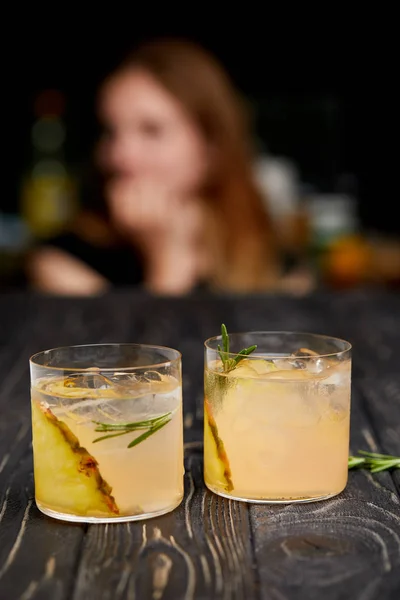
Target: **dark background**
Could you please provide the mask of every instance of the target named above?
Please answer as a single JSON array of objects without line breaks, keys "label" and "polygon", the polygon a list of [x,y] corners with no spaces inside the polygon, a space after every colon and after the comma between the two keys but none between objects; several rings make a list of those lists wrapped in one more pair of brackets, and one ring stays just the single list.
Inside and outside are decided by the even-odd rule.
[{"label": "dark background", "polygon": [[9,213],[18,210],[20,180],[30,161],[30,131],[34,95],[43,88],[56,88],[64,91],[67,101],[67,160],[76,171],[89,158],[95,134],[94,105],[96,88],[103,77],[134,43],[160,35],[175,35],[194,39],[216,54],[230,74],[238,88],[249,101],[260,148],[267,148],[272,154],[287,156],[297,163],[302,181],[324,192],[333,192],[343,187],[343,174],[350,174],[358,184],[347,191],[357,195],[360,215],[365,228],[400,234],[399,221],[394,217],[397,197],[396,148],[397,132],[396,65],[395,42],[387,29],[373,19],[346,28],[342,25],[335,26],[326,18],[308,23],[308,27],[296,19],[264,20],[256,31],[257,16],[254,12],[251,28],[244,23],[234,28],[218,24],[210,17],[207,26],[195,26],[196,16],[188,20],[193,26],[173,26],[159,17],[162,27],[149,18],[128,18],[120,11],[106,12],[99,11],[86,26],[76,18],[64,18],[62,11],[57,15],[26,17],[23,30],[13,28],[15,34],[4,47],[3,96],[5,102],[3,129],[6,152],[3,175],[6,184],[0,207]]}]

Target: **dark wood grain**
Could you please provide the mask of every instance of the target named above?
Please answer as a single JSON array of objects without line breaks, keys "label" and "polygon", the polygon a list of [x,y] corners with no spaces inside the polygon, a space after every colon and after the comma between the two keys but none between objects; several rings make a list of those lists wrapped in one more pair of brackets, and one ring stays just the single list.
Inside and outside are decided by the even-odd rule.
[{"label": "dark wood grain", "polygon": [[173,513],[141,523],[100,527],[91,525],[87,535],[78,574],[77,586],[74,600],[83,600],[90,597],[91,590],[96,589],[98,600],[142,598],[214,598],[251,599],[256,598],[256,574],[253,569],[247,506],[225,501],[205,490],[202,481],[202,468],[201,447],[192,444],[186,451],[186,492],[184,502]]},{"label": "dark wood grain", "polygon": [[[93,299],[60,299],[15,294],[0,297],[0,600],[119,600],[260,599],[393,600],[400,596],[400,472],[370,475],[367,471],[350,472],[347,489],[336,498],[321,503],[276,507],[236,503],[213,495],[204,487],[202,473],[202,423],[203,341],[218,332],[221,321],[231,330],[305,330],[345,337],[353,344],[353,391],[351,429],[351,452],[361,448],[400,454],[400,299],[396,294],[380,293],[317,294],[308,298],[262,296],[247,298],[199,295],[184,299],[160,299],[124,291]],[[185,442],[185,497],[181,506],[170,514],[143,522],[100,526],[72,525],[44,517],[35,507],[32,471],[28,358],[34,352],[59,345],[118,341],[161,344],[175,347],[183,353]]]},{"label": "dark wood grain", "polygon": [[[250,508],[257,557],[264,598],[316,599],[395,597],[395,590],[400,591],[400,502],[393,479],[397,480],[398,475],[388,473],[372,474],[363,470],[350,472],[346,490],[341,495],[322,504],[268,508],[256,506]],[[381,358],[390,359],[396,348],[400,348],[400,304],[391,297],[387,298],[388,313],[372,302],[356,294],[346,299],[322,300],[316,298],[306,308],[314,313],[317,326],[322,331],[350,340],[353,345],[353,377],[351,431],[351,453],[363,449],[380,452],[391,452],[400,456],[400,435],[388,435],[388,424],[391,423],[389,431],[400,431],[400,398],[392,399],[392,408],[384,395],[384,389],[387,384],[392,395],[396,388],[386,374],[393,367]],[[382,352],[381,343],[384,338],[386,352]],[[385,328],[391,333],[389,338],[384,335]],[[324,321],[329,314],[329,327]]]}]

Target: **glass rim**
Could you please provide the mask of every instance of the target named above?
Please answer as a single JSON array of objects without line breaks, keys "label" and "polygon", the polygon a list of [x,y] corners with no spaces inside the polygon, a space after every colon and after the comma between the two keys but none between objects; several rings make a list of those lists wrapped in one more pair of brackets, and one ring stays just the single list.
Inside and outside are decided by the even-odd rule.
[{"label": "glass rim", "polygon": [[[166,346],[158,345],[135,343],[111,343],[85,344],[75,344],[56,347],[51,348],[37,352],[30,356],[29,363],[36,366],[51,370],[60,371],[66,371],[83,372],[87,373],[95,369],[104,372],[127,371],[166,367],[170,366],[182,360],[182,356],[181,352],[174,348]],[[149,350],[163,350],[172,351],[177,357],[159,362],[154,362],[147,365],[118,367],[90,367],[86,368],[69,366],[58,366],[44,365],[36,361],[38,357],[48,353],[64,350],[78,348],[84,348],[107,347],[124,347],[141,348]]]},{"label": "glass rim", "polygon": [[[326,358],[339,355],[348,352],[352,351],[352,344],[347,340],[338,337],[325,334],[321,334],[304,331],[276,330],[258,330],[254,331],[245,331],[228,333],[228,336],[258,335],[264,335],[268,336],[275,335],[289,335],[308,336],[316,338],[344,343],[345,347],[343,349],[335,351],[322,353],[316,353],[309,356],[302,356],[301,358],[306,360],[309,358]],[[204,341],[204,347],[208,350],[218,353],[218,349],[210,347],[211,342],[216,341],[222,341],[222,334],[210,337]],[[260,354],[255,351],[245,357],[249,359],[265,358],[265,354]],[[286,356],[282,356],[282,354],[268,354],[268,359],[281,359],[290,358],[290,355]],[[238,356],[238,353],[230,352],[225,354],[232,357]]]}]

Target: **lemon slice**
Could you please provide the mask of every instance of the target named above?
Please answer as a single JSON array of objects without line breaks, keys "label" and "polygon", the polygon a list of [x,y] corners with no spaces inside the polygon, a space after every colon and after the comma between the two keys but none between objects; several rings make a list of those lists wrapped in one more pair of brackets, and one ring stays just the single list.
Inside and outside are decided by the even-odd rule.
[{"label": "lemon slice", "polygon": [[79,516],[116,516],[120,513],[114,498],[111,494],[111,488],[101,476],[96,459],[81,446],[78,439],[71,431],[66,424],[61,421],[43,404],[32,401],[32,426],[34,461],[35,494],[38,502],[60,512],[72,514]]}]

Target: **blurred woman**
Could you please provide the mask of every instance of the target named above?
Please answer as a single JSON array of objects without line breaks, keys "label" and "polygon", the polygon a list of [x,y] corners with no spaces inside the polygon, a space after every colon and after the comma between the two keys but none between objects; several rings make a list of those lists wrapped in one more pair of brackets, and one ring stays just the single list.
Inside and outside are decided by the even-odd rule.
[{"label": "blurred woman", "polygon": [[101,182],[99,194],[95,196],[93,209],[82,211],[70,231],[34,251],[28,263],[28,276],[35,288],[49,293],[83,295],[99,294],[112,286],[140,286],[157,294],[185,294],[200,287],[229,292],[254,292],[278,288],[280,277],[279,257],[273,234],[273,229],[262,198],[253,178],[252,140],[246,116],[237,93],[221,66],[205,50],[190,42],[165,39],[147,43],[137,48],[102,84],[97,101],[98,115],[103,131],[95,153],[96,165]]}]

